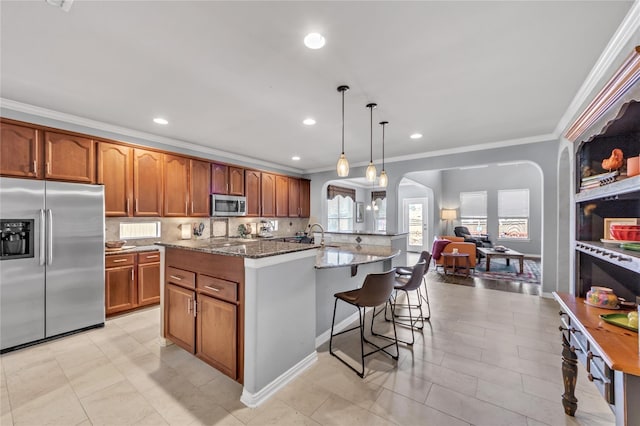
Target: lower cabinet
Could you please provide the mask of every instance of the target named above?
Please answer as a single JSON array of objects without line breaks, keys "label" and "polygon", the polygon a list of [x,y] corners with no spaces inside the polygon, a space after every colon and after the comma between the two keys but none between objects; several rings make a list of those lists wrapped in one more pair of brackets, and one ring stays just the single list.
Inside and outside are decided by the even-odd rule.
[{"label": "lower cabinet", "polygon": [[134,309],[143,306],[159,303],[160,299],[160,257],[158,251],[106,256],[105,263],[105,308],[106,316]]},{"label": "lower cabinet", "polygon": [[244,262],[242,258],[168,249],[166,253],[165,288],[165,338],[193,354],[230,377],[242,383],[243,379],[243,304]]}]

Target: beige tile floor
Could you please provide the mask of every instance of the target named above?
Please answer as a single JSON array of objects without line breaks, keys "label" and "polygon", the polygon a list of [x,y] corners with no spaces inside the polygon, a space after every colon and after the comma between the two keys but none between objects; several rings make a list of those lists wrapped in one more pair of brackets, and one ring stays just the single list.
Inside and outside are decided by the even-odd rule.
[{"label": "beige tile floor", "polygon": [[[575,418],[564,416],[560,400],[562,388],[557,306],[554,301],[535,296],[471,287],[434,280],[429,285],[433,314],[431,323],[419,334],[413,347],[401,345],[399,362],[378,354],[367,359],[367,375],[363,381],[328,353],[328,344],[319,347],[319,361],[257,409],[249,409],[239,402],[241,386],[176,346],[158,346],[159,312],[158,307],[108,320],[105,327],[3,355],[1,359],[1,425],[196,425],[318,425],[509,425],[614,425],[613,415],[581,367],[577,389],[579,408]],[[358,353],[357,336],[336,338],[336,344],[346,353]],[[406,339],[408,331],[401,328],[400,332]]]}]

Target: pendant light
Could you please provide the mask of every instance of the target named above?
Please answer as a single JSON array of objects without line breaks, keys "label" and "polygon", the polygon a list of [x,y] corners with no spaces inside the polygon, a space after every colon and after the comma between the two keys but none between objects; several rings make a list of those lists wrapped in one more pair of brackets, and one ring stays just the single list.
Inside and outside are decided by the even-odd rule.
[{"label": "pendant light", "polygon": [[383,187],[387,187],[388,183],[388,177],[385,170],[384,159],[384,151],[385,131],[385,127],[388,123],[387,121],[383,121],[379,123],[382,127],[382,170],[379,179],[379,186]]},{"label": "pendant light", "polygon": [[336,167],[337,173],[339,177],[344,177],[348,176],[349,172],[349,163],[345,156],[344,149],[344,93],[350,88],[346,85],[342,85],[337,88],[338,92],[342,92],[342,151]]},{"label": "pendant light", "polygon": [[373,109],[378,105],[374,103],[370,103],[365,106],[370,109],[370,162],[366,170],[365,174],[367,181],[374,182],[376,179],[377,171],[375,166],[372,160],[372,148],[373,144],[372,139],[372,117]]}]

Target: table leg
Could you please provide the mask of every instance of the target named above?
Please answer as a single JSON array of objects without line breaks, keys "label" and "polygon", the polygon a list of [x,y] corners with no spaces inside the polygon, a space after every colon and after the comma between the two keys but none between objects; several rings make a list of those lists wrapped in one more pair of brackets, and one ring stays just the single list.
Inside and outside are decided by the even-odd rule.
[{"label": "table leg", "polygon": [[573,351],[564,333],[562,333],[563,344],[562,361],[562,373],[565,392],[562,396],[562,404],[567,415],[574,416],[577,408],[577,399],[574,394],[577,380],[577,357]]},{"label": "table leg", "polygon": [[491,258],[488,254],[486,257],[486,271],[489,272],[490,270],[490,258]]},{"label": "table leg", "polygon": [[506,265],[509,266],[510,266],[510,258],[508,257],[506,257]]},{"label": "table leg", "polygon": [[466,275],[467,279],[469,277],[470,269],[470,264],[469,257],[467,256],[465,257],[466,263]]},{"label": "table leg", "polygon": [[523,257],[521,257],[519,258],[520,274],[524,273],[523,272],[523,263],[524,261]]}]

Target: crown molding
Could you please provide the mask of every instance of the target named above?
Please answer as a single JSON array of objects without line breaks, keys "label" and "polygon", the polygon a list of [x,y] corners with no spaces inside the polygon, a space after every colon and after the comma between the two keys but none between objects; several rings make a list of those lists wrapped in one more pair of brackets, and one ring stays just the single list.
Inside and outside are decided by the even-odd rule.
[{"label": "crown molding", "polygon": [[225,159],[235,160],[244,163],[249,163],[262,167],[286,171],[298,174],[303,174],[303,170],[289,167],[242,155],[235,154],[207,147],[193,143],[165,137],[110,124],[74,115],[60,112],[0,97],[0,108],[31,115],[37,117],[54,120],[66,124],[70,124],[111,133],[125,137],[129,137],[170,146],[209,155],[215,157],[224,157]]},{"label": "crown molding", "polygon": [[[507,140],[489,143],[473,145],[441,150],[411,154],[397,157],[385,158],[385,164],[413,160],[459,154],[485,150],[499,148],[545,142],[553,140],[558,140],[559,134],[551,133],[523,138]],[[335,170],[335,167],[322,168],[305,170],[305,174],[318,173]],[[368,165],[368,162],[361,162],[351,165],[351,167],[364,167]],[[374,163],[381,160],[379,159],[374,159]]]},{"label": "crown molding", "polygon": [[[582,105],[590,99],[592,93],[599,87],[601,83],[610,73],[610,68],[614,65],[616,60],[620,55],[626,53],[623,51],[634,38],[640,30],[640,1],[636,0],[631,7],[629,11],[607,45],[589,74],[560,120],[554,132],[559,135],[566,133],[567,137],[572,140],[580,136],[574,133],[580,129],[575,128],[577,122],[584,118],[584,114],[574,122],[571,128],[568,128],[572,120],[582,109]],[[594,107],[595,100],[587,108],[588,111]],[[625,63],[628,65],[629,60],[634,54],[632,52],[631,56],[626,58]],[[600,97],[606,89],[603,89],[596,98]],[[635,52],[639,51],[637,46]],[[595,117],[591,122],[596,121]],[[584,130],[583,126],[579,126]],[[624,68],[625,64],[621,66]]]}]

